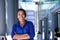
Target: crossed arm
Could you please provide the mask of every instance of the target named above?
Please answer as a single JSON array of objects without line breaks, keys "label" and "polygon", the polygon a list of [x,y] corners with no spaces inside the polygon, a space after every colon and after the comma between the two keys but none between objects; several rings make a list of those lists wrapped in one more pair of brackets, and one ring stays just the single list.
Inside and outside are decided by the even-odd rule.
[{"label": "crossed arm", "polygon": [[28,34],[24,34],[18,35],[20,34],[15,34],[13,38],[14,39],[21,40],[26,39],[30,39],[29,35]]}]

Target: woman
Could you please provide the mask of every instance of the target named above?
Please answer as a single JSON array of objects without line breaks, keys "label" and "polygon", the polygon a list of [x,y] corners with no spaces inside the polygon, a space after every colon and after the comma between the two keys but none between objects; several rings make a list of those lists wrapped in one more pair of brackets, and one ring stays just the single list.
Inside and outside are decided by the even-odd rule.
[{"label": "woman", "polygon": [[26,16],[26,11],[23,9],[19,9],[17,10],[17,14],[18,22],[14,24],[13,25],[11,35],[12,38],[18,40],[33,40],[33,39],[35,35],[34,26],[32,22],[25,20]]}]

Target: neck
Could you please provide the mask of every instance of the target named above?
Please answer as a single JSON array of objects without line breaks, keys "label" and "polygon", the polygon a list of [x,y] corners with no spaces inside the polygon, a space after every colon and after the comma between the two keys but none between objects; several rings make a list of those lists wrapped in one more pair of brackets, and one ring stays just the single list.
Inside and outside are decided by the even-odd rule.
[{"label": "neck", "polygon": [[23,26],[24,26],[25,22],[25,20],[21,20],[23,21],[20,21],[20,25]]},{"label": "neck", "polygon": [[26,20],[22,20],[21,22],[20,20],[20,23],[24,23],[25,21]]}]

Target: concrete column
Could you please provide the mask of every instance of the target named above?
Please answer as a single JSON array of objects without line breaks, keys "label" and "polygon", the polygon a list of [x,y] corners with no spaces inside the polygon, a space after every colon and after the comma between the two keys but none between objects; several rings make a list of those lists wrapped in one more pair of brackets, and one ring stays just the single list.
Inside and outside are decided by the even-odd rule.
[{"label": "concrete column", "polygon": [[13,6],[14,4],[14,10],[13,8],[14,14],[14,24],[17,20],[17,17],[16,12],[18,8],[18,0],[14,0],[13,3],[14,1]]},{"label": "concrete column", "polygon": [[18,8],[18,0],[6,0],[7,4],[6,5],[7,8],[6,9],[7,19],[6,24],[7,22],[7,33],[10,34],[11,34],[12,26],[17,20],[16,17],[16,11]]},{"label": "concrete column", "polygon": [[5,0],[0,0],[0,36],[4,36],[6,31],[6,26],[5,23],[6,25],[5,20]]},{"label": "concrete column", "polygon": [[49,9],[48,20],[48,21],[49,33],[50,31],[49,36],[49,40],[54,40],[54,22],[53,15]]}]

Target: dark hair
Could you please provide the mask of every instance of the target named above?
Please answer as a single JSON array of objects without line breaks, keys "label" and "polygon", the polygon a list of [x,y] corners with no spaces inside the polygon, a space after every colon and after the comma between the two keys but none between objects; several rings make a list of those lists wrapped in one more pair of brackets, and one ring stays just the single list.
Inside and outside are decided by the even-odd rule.
[{"label": "dark hair", "polygon": [[26,11],[23,9],[19,9],[18,8],[17,13],[20,11],[23,11],[26,18]]}]

